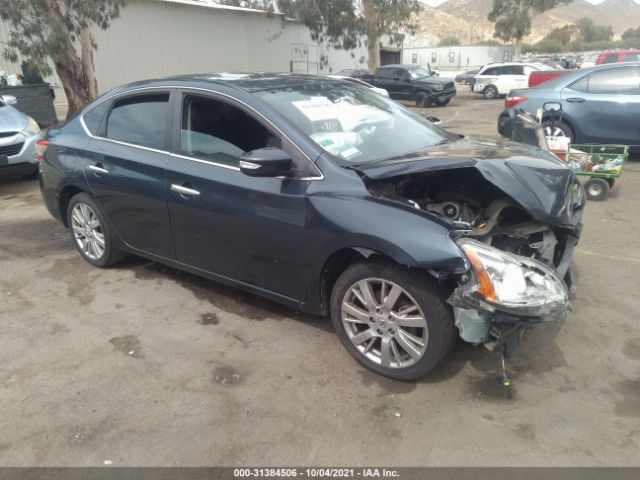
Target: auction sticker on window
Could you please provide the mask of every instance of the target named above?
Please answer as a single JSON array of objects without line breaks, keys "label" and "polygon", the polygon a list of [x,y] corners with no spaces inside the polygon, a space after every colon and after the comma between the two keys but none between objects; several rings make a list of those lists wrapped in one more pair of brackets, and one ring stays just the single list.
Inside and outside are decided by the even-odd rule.
[{"label": "auction sticker on window", "polygon": [[329,119],[337,117],[336,105],[325,97],[312,97],[308,100],[293,102],[293,105],[297,108],[312,122]]}]

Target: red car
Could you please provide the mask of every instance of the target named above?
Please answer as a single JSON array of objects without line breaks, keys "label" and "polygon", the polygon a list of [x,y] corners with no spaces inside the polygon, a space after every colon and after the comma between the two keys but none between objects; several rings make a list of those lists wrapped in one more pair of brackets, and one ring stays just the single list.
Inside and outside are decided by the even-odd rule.
[{"label": "red car", "polygon": [[596,65],[606,64],[611,63],[615,63],[636,61],[640,60],[640,50],[621,50],[617,51],[612,51],[602,52],[599,56],[596,62]]}]

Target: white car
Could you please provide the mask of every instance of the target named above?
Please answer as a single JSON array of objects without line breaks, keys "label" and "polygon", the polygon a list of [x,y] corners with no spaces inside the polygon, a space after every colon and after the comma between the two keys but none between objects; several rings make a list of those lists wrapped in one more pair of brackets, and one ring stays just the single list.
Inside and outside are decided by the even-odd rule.
[{"label": "white car", "polygon": [[374,86],[362,80],[357,78],[340,75],[326,75],[326,77],[332,78],[349,81],[367,88],[385,97],[389,97],[387,90],[380,88]]},{"label": "white car", "polygon": [[496,63],[488,64],[481,68],[475,77],[475,81],[472,92],[481,94],[488,99],[492,99],[507,95],[511,90],[523,88],[527,87],[530,73],[534,71],[550,71],[554,69],[548,65],[541,63],[524,63],[511,62],[507,63]]},{"label": "white car", "polygon": [[0,177],[23,176],[31,176],[37,172],[38,166],[36,143],[41,137],[40,128],[34,119],[22,113],[13,107],[17,102],[16,97],[9,95],[1,95],[0,100]]}]

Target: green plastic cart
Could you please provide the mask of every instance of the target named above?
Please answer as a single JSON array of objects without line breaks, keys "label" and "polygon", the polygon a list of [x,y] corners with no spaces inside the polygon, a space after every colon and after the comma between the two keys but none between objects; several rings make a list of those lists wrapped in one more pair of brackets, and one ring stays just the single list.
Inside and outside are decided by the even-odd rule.
[{"label": "green plastic cart", "polygon": [[567,161],[578,176],[590,177],[584,183],[584,187],[589,200],[601,201],[606,199],[610,189],[614,186],[616,179],[620,177],[624,166],[629,156],[629,146],[620,145],[572,144],[571,150],[567,155]]}]

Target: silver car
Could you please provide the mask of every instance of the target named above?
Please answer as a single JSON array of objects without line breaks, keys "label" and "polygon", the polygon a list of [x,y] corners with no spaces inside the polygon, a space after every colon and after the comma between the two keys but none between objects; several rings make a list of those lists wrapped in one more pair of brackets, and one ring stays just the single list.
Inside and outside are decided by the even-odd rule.
[{"label": "silver car", "polygon": [[38,164],[36,149],[36,141],[41,138],[40,128],[34,119],[22,113],[13,107],[18,102],[14,96],[4,95],[0,97],[0,177],[15,176],[28,176],[37,172]]}]

